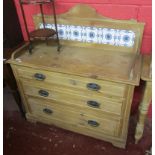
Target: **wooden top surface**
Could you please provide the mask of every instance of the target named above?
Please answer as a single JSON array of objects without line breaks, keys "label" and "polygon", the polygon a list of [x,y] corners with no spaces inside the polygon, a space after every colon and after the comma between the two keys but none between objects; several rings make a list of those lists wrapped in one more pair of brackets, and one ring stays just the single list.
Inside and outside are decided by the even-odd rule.
[{"label": "wooden top surface", "polygon": [[142,58],[142,68],[141,79],[147,81],[152,81],[152,55],[143,55]]},{"label": "wooden top surface", "polygon": [[[103,49],[87,48],[79,47],[63,46],[60,53],[57,52],[57,48],[53,46],[48,46],[44,43],[39,43],[41,44],[34,45],[33,53],[31,56],[28,52],[28,48],[22,49],[20,49],[13,54],[12,56],[12,60],[9,61],[10,63],[42,69],[58,72],[76,75],[80,75],[79,76],[105,80],[107,80],[131,84],[136,85],[139,83],[140,73],[140,63],[141,57],[133,53],[127,53],[110,51],[104,51]],[[131,77],[131,73],[132,71],[132,75]]]}]

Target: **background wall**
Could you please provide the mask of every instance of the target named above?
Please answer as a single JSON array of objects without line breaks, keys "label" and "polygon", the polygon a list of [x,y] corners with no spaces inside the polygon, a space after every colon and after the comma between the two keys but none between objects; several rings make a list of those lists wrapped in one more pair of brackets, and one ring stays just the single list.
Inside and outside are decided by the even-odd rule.
[{"label": "background wall", "polygon": [[[56,10],[57,14],[63,13],[67,11],[72,7],[78,3],[84,3],[89,5],[96,9],[96,11],[102,15],[112,18],[117,19],[136,19],[139,21],[144,22],[146,23],[144,33],[142,45],[141,50],[142,53],[148,54],[152,52],[152,1],[150,0],[97,0],[55,0],[56,2]],[[38,6],[34,6],[33,5],[29,6],[25,6],[24,8],[26,13],[26,17],[28,24],[29,31],[31,31],[34,29],[34,25],[32,15],[35,14],[40,13],[40,10]],[[25,40],[27,40],[27,37],[21,12],[20,6],[19,4],[19,0],[14,0],[17,10],[19,17],[22,30]],[[139,95],[140,94],[136,93],[140,91],[135,91],[134,104],[132,105],[132,109],[133,113],[136,112],[138,104],[139,104]],[[52,12],[49,6],[47,4],[44,8],[46,14],[50,14]],[[152,114],[151,109],[152,109],[150,105],[149,115],[151,118]]]}]

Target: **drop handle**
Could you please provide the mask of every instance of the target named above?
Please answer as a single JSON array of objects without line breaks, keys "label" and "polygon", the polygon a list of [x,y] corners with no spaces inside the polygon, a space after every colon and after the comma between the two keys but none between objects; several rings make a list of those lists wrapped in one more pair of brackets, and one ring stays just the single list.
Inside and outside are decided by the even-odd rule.
[{"label": "drop handle", "polygon": [[52,114],[53,112],[51,109],[45,108],[44,107],[43,112],[47,114]]},{"label": "drop handle", "polygon": [[93,120],[88,120],[88,124],[93,127],[98,127],[100,124],[97,122]]},{"label": "drop handle", "polygon": [[45,80],[46,76],[40,73],[35,73],[34,75],[35,79],[41,81]]},{"label": "drop handle", "polygon": [[38,92],[40,96],[47,97],[49,96],[49,93],[47,91],[43,90],[39,90]]},{"label": "drop handle", "polygon": [[101,89],[100,85],[99,85],[95,83],[88,83],[87,86],[88,89],[95,91],[97,91]]},{"label": "drop handle", "polygon": [[94,108],[99,108],[100,107],[100,103],[99,103],[95,101],[89,100],[91,101],[87,101],[87,105]]}]

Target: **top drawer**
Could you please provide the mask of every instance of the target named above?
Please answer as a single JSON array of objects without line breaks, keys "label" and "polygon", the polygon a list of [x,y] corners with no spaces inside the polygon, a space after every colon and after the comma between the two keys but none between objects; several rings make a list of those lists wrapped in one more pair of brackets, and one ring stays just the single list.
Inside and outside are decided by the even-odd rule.
[{"label": "top drawer", "polygon": [[53,72],[46,71],[37,69],[34,69],[26,67],[19,67],[19,65],[16,69],[17,72],[19,77],[20,77],[28,79],[35,80],[39,81],[43,83],[44,82],[52,84],[56,84],[61,86],[70,87],[73,89],[81,89],[87,91],[93,91],[97,93],[102,93],[105,95],[110,95],[120,97],[124,97],[124,94],[126,86],[127,85],[113,82],[98,80],[90,78],[86,78],[78,76],[71,75]]}]

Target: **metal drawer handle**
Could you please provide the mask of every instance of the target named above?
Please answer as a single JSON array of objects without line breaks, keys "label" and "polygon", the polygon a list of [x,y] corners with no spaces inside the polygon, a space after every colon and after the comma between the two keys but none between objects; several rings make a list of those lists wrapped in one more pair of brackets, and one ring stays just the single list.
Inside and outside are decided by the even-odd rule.
[{"label": "metal drawer handle", "polygon": [[34,76],[36,80],[38,80],[43,81],[46,77],[46,76],[40,73],[35,73]]},{"label": "metal drawer handle", "polygon": [[89,100],[91,101],[87,101],[87,105],[94,108],[99,108],[100,107],[100,103],[96,102],[97,101],[93,101]]},{"label": "metal drawer handle", "polygon": [[88,120],[88,124],[93,127],[98,127],[100,124],[97,122],[93,120]]},{"label": "metal drawer handle", "polygon": [[39,90],[38,92],[40,96],[47,97],[49,96],[49,93],[47,91],[43,90]]},{"label": "metal drawer handle", "polygon": [[87,88],[92,90],[97,91],[101,89],[100,85],[93,83],[88,83],[87,86]]},{"label": "metal drawer handle", "polygon": [[44,107],[43,112],[47,114],[52,114],[53,112],[53,111],[47,108],[45,108]]}]

